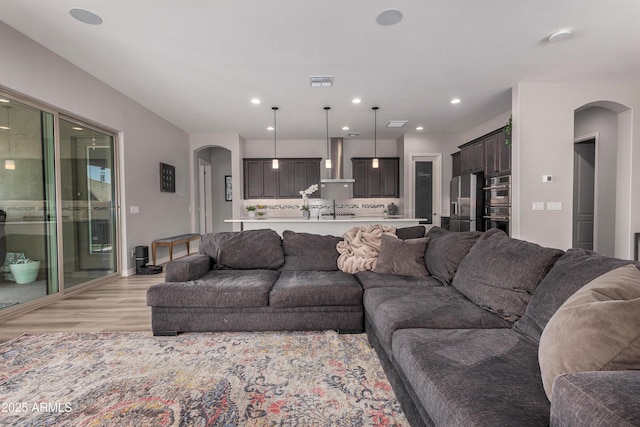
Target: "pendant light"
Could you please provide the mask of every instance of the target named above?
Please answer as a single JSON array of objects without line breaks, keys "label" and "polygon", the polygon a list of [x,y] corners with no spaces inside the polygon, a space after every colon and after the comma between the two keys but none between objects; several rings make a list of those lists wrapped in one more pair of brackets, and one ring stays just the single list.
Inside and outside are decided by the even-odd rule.
[{"label": "pendant light", "polygon": [[379,160],[377,157],[377,110],[380,108],[376,106],[377,107],[372,107],[372,110],[374,110],[374,157],[372,161],[372,168],[376,169],[379,168]]},{"label": "pendant light", "polygon": [[330,156],[330,147],[329,134],[328,113],[330,109],[330,107],[324,107],[324,109],[326,113],[326,133],[327,153],[327,157],[325,163],[325,167],[326,169],[330,169],[332,168],[332,164]]},{"label": "pendant light", "polygon": [[279,167],[279,163],[277,157],[277,131],[276,114],[278,109],[279,108],[274,106],[272,109],[274,112],[274,157],[272,161],[272,168],[274,169],[278,169]]}]

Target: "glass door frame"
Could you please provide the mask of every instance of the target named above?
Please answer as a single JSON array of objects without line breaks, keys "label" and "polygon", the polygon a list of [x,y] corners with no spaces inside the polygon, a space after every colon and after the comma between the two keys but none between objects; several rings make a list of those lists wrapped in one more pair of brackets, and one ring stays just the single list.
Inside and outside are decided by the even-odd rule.
[{"label": "glass door frame", "polygon": [[[0,85],[0,97],[5,97],[48,114],[53,117],[53,147],[46,147],[46,149],[53,150],[53,161],[55,181],[54,185],[55,193],[56,240],[55,245],[57,252],[57,292],[3,310],[0,314],[0,320],[44,306],[65,296],[102,282],[109,281],[121,275],[126,265],[126,258],[122,253],[127,251],[123,244],[123,220],[121,216],[121,161],[119,137],[119,132],[97,123],[82,119],[74,115],[63,112],[59,109],[46,103],[15,92],[10,89]],[[114,235],[115,241],[113,245],[115,251],[114,258],[115,267],[114,272],[65,290],[63,253],[63,222],[61,158],[60,119],[66,120],[111,136],[113,141],[113,180],[114,192],[112,206],[112,217],[114,221]],[[45,187],[51,184],[44,182]]]},{"label": "glass door frame", "polygon": [[64,263],[60,262],[59,276],[60,290],[61,294],[69,294],[90,286],[112,279],[121,275],[122,269],[122,258],[121,250],[122,230],[120,194],[120,168],[119,143],[118,132],[79,118],[75,116],[63,113],[57,113],[55,118],[56,160],[56,186],[58,211],[57,215],[60,220],[57,225],[58,227],[58,250],[61,257],[64,256],[63,240],[62,207],[62,183],[61,160],[61,149],[62,143],[60,133],[60,120],[64,120],[76,124],[89,130],[93,130],[111,136],[113,143],[113,184],[114,191],[111,209],[114,223],[114,235],[115,241],[112,246],[115,253],[113,254],[115,266],[114,272],[72,287],[68,289],[64,286]]}]

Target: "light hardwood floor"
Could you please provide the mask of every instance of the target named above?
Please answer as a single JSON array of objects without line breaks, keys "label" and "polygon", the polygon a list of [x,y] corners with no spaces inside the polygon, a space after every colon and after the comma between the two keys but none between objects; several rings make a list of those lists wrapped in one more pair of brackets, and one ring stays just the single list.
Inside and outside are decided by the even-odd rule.
[{"label": "light hardwood floor", "polygon": [[144,276],[132,276],[96,285],[77,292],[59,301],[7,320],[0,321],[0,342],[4,342],[26,333],[77,332],[126,331],[147,331],[151,334],[151,310],[146,305],[146,292],[149,287],[164,280],[164,274]]}]

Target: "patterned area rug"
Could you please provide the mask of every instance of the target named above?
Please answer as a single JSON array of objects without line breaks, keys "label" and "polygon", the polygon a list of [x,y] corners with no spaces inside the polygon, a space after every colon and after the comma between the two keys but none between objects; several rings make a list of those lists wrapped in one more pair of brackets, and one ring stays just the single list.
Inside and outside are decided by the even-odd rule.
[{"label": "patterned area rug", "polygon": [[242,333],[192,333],[171,337],[154,337],[147,333],[110,333],[25,335],[0,346],[0,425],[25,426],[341,426],[408,426],[375,353],[369,346],[365,335],[340,335],[332,331],[320,332]]}]

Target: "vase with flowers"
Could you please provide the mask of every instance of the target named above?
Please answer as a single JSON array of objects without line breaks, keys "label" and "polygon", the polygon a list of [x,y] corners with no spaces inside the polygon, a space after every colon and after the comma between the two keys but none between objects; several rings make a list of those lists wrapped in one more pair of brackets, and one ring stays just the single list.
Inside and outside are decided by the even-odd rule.
[{"label": "vase with flowers", "polygon": [[310,219],[309,196],[319,190],[318,184],[313,184],[305,190],[300,190],[299,193],[302,196],[303,202],[301,209],[303,213],[303,219]]}]

